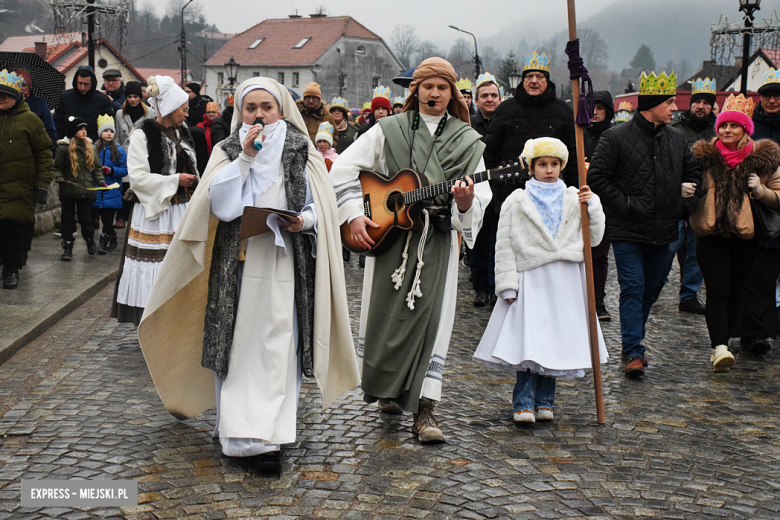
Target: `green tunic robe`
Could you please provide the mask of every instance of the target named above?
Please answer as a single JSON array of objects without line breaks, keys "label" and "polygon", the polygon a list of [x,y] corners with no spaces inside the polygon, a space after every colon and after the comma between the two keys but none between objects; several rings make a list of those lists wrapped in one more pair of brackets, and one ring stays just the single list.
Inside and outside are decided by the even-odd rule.
[{"label": "green tunic robe", "polygon": [[[401,263],[407,236],[403,234],[388,251],[375,259],[374,275],[365,335],[362,385],[367,403],[380,399],[391,399],[408,411],[417,412],[421,389],[438,330],[446,279],[452,233],[445,233],[429,229],[426,237],[421,278],[422,297],[416,298],[414,311],[408,308],[406,298],[415,277],[421,231],[414,232],[409,244],[407,270],[401,287],[396,291],[391,277]],[[397,116],[381,119],[379,123],[386,138],[385,154],[388,171],[394,173],[406,168],[421,169],[432,184],[463,177],[474,172],[481,158],[484,147],[479,134],[459,119],[449,117],[441,136],[434,139],[423,122],[416,132],[411,129],[415,112],[407,112]],[[436,204],[449,204],[451,197],[447,195],[437,198]]]}]

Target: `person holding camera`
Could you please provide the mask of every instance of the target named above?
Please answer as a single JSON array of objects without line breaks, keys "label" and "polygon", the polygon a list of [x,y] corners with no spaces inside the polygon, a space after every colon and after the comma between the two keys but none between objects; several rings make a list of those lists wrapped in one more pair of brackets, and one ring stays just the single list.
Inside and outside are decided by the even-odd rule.
[{"label": "person holding camera", "polygon": [[159,268],[181,220],[198,179],[194,143],[184,123],[188,113],[188,95],[169,76],[155,76],[149,80],[148,92],[158,113],[157,120],[147,119],[131,134],[127,160],[131,197],[135,202],[130,217],[130,229],[122,265],[120,269],[115,301],[111,315],[121,323],[139,324]]},{"label": "person holding camera", "polygon": [[467,244],[472,247],[482,224],[484,211],[493,196],[486,182],[475,186],[468,175],[484,170],[482,155],[484,147],[477,132],[470,128],[468,108],[456,85],[457,76],[451,64],[440,58],[431,58],[422,62],[415,70],[403,113],[383,118],[340,155],[331,169],[331,178],[337,195],[340,222],[348,221],[353,239],[367,250],[375,244],[365,230],[378,225],[364,215],[361,184],[358,177],[361,170],[373,170],[389,177],[408,167],[426,176],[431,185],[450,180],[455,181],[450,193],[436,197],[424,216],[426,224],[422,230],[405,233],[385,252],[366,261],[357,356],[362,357],[362,387],[367,402],[379,401],[383,413],[400,413],[405,410],[414,414],[413,432],[423,444],[444,442],[444,436],[433,414],[434,402],[441,399],[442,377],[454,319],[458,270],[458,231],[462,232]]}]

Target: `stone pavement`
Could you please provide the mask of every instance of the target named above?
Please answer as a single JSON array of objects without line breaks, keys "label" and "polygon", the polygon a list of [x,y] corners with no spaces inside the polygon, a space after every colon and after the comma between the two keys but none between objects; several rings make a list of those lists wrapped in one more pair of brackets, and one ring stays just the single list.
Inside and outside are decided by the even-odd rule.
[{"label": "stone pavement", "polygon": [[[650,367],[643,381],[629,381],[621,375],[617,319],[603,327],[611,357],[604,369],[607,425],[597,426],[591,378],[559,382],[554,423],[518,426],[512,422],[510,400],[514,376],[471,363],[470,357],[489,317],[489,310],[472,308],[466,270],[461,268],[458,316],[446,371],[443,401],[437,409],[448,443],[423,448],[410,435],[411,416],[383,416],[354,390],[325,412],[320,412],[318,392],[312,380],[305,380],[300,404],[298,442],[284,448],[282,475],[260,474],[224,457],[211,435],[214,412],[181,423],[165,411],[151,382],[133,328],[108,319],[111,288],[104,289],[0,367],[0,519],[175,518],[370,518],[374,520],[402,518],[563,518],[630,519],[640,517],[692,519],[711,518],[779,519],[780,515],[780,424],[778,352],[761,361],[740,354],[731,373],[714,375],[708,365],[709,345],[702,317],[678,314],[674,291],[667,288],[651,316],[648,337]],[[21,478],[136,479],[139,483],[139,506],[120,509],[20,508]],[[361,278],[354,257],[347,275],[355,323]],[[612,270],[607,306],[616,314],[616,286]]]},{"label": "stone pavement", "polygon": [[[33,240],[27,264],[19,273],[20,279],[18,288],[14,290],[0,290],[0,363],[8,359],[17,351],[86,301],[115,279],[120,257],[121,242],[124,238],[125,230],[121,229],[117,231],[120,243],[120,249],[105,255],[89,256],[86,251],[86,244],[79,234],[74,245],[73,260],[64,263],[60,259],[62,251],[60,238],[49,232]],[[100,233],[98,229],[95,233],[95,241],[99,240]]]}]

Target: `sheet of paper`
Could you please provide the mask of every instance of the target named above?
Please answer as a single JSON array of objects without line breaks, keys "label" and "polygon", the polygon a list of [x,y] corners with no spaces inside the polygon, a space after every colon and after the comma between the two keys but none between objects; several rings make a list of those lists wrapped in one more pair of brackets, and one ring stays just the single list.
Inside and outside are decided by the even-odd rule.
[{"label": "sheet of paper", "polygon": [[244,208],[240,232],[240,239],[243,240],[272,230],[268,225],[268,216],[274,215],[290,222],[296,222],[299,213],[293,211],[274,208],[258,208],[248,206]]}]

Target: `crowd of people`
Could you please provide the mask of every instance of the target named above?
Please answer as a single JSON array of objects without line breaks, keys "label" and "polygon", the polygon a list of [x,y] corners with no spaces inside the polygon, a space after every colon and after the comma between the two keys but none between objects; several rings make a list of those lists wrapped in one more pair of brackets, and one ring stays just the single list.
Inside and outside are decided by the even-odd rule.
[{"label": "crowd of people", "polygon": [[[297,103],[286,88],[267,77],[243,81],[222,106],[200,93],[200,83],[180,87],[167,75],[124,84],[118,70],[106,70],[101,90],[92,68],[81,66],[53,114],[30,94],[30,73],[22,67],[0,72],[0,148],[0,247],[4,289],[16,288],[28,252],[36,203],[46,203],[50,181],[57,181],[61,206],[62,261],[71,260],[78,225],[89,255],[122,251],[112,317],[139,326],[139,338],[153,375],[174,373],[176,409],[199,413],[214,395],[218,418],[214,433],[225,455],[278,463],[281,445],[295,441],[296,413],[303,374],[315,378],[326,406],[359,384],[366,400],[387,414],[413,413],[412,431],[423,445],[446,441],[434,410],[442,398],[443,376],[455,315],[459,263],[468,264],[475,305],[493,310],[473,360],[517,375],[512,399],[515,422],[553,421],[556,377],[581,377],[591,368],[581,211],[586,204],[590,225],[597,320],[611,320],[605,301],[610,248],[617,273],[622,358],[626,377],[640,378],[649,365],[645,340],[648,317],[668,280],[675,256],[680,266],[679,311],[704,316],[712,348],[712,371],[727,372],[736,362],[728,340],[739,337],[742,351],[765,356],[778,329],[777,284],[780,273],[780,72],[770,69],[759,88],[760,103],[732,93],[719,108],[714,79],[694,80],[689,109],[677,115],[675,74],[642,72],[636,109],[624,101],[616,108],[610,92],[595,91],[592,120],[584,134],[588,184],[580,186],[573,109],[557,96],[548,54],[524,56],[521,81],[509,97],[489,71],[470,82],[442,58],[429,58],[416,67],[407,97],[392,98],[390,88],[379,85],[357,119],[343,96],[325,100],[319,83],[309,83]],[[388,178],[405,169],[415,170],[443,191],[432,192],[419,212],[420,224],[398,234],[379,254],[360,255],[363,283],[357,347],[353,345],[347,306],[342,231],[366,251],[378,245],[369,231],[379,226],[367,213],[360,173],[369,170]],[[513,183],[473,182],[477,174],[517,162],[528,169],[528,178]],[[607,349],[598,326],[600,362],[607,360]],[[115,229],[128,227],[126,243],[120,248]],[[207,368],[214,378],[183,377]],[[266,209],[259,223],[245,208]],[[157,385],[167,407],[172,402]],[[183,366],[158,362],[170,358]]]}]

